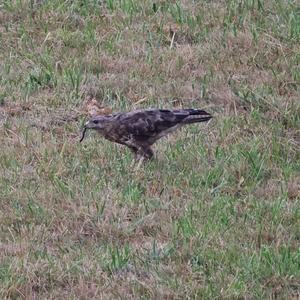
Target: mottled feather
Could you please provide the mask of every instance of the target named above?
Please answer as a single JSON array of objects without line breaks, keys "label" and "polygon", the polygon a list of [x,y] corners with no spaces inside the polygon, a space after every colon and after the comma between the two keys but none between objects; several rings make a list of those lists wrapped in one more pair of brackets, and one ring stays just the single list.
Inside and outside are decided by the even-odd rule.
[{"label": "mottled feather", "polygon": [[84,131],[81,140],[82,142],[86,129],[95,129],[105,138],[113,142],[123,144],[129,147],[139,159],[142,158],[151,158],[153,153],[150,147],[160,138],[177,129],[186,124],[190,124],[200,122],[205,122],[213,118],[210,114],[203,110],[195,109],[179,109],[175,110],[155,109],[149,109],[130,112],[124,112],[103,116],[96,116],[90,119],[85,125]]}]

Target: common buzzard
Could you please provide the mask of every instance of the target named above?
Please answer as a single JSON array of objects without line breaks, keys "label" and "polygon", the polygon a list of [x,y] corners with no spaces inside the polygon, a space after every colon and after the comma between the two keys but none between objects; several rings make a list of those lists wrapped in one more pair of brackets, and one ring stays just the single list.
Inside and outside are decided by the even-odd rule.
[{"label": "common buzzard", "polygon": [[80,143],[84,138],[87,129],[93,129],[97,131],[105,138],[110,141],[125,145],[134,153],[136,159],[140,161],[146,159],[150,159],[154,156],[151,147],[158,139],[179,128],[186,124],[209,121],[212,117],[210,114],[203,110],[195,109],[176,109],[172,110],[158,109],[148,109],[129,112],[122,112],[109,115],[101,115],[93,117],[85,124]]}]

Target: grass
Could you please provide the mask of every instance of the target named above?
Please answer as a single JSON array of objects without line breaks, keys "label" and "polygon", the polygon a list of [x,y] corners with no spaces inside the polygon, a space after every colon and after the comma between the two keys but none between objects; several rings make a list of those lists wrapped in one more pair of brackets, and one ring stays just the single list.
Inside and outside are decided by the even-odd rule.
[{"label": "grass", "polygon": [[[79,0],[29,1],[3,0],[0,5],[0,167],[0,299],[101,299],[298,299],[300,295],[300,48],[300,7],[297,1],[272,0],[218,1]],[[87,117],[82,110],[83,101],[90,96],[116,111],[148,107],[203,107],[216,117],[208,126],[191,125],[156,144],[156,159],[135,172],[131,169],[132,157],[128,150],[92,135],[82,143],[78,143],[81,127]]]}]

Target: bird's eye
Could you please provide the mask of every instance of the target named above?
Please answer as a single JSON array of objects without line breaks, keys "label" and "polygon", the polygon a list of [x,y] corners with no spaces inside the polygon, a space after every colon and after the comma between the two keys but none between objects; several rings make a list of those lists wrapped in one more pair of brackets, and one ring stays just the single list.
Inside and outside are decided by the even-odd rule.
[{"label": "bird's eye", "polygon": [[95,124],[98,124],[99,122],[99,120],[93,120],[94,125]]}]

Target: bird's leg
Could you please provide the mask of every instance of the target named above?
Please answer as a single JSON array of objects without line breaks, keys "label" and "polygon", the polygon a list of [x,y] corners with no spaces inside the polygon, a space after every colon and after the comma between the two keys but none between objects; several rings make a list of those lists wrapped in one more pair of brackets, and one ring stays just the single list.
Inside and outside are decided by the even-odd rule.
[{"label": "bird's leg", "polygon": [[134,169],[135,171],[139,170],[141,166],[145,159],[145,158],[141,150],[140,149],[138,150],[133,154],[135,154],[135,158],[133,162],[133,166],[135,165]]},{"label": "bird's leg", "polygon": [[132,162],[130,167],[133,168],[135,164],[136,161],[138,161],[138,155],[139,157],[138,150],[137,148],[132,146],[128,146],[131,151],[132,152],[134,156],[134,160]]},{"label": "bird's leg", "polygon": [[153,153],[152,149],[148,146],[149,147],[144,148],[144,157],[149,160],[150,160],[152,159],[154,154]]},{"label": "bird's leg", "polygon": [[137,159],[143,158],[145,160],[149,160],[153,157],[153,153],[152,149],[148,146],[144,146],[144,147],[139,148],[137,152]]},{"label": "bird's leg", "polygon": [[149,146],[147,147],[142,147],[138,149],[136,157],[137,165],[135,169],[137,170],[141,167],[142,163],[146,161],[146,160],[150,160],[153,156],[153,152],[151,148]]},{"label": "bird's leg", "polygon": [[137,163],[136,168],[135,166],[135,171],[139,170],[141,166],[145,160],[145,157],[143,156],[139,156],[138,154],[137,158],[138,157],[136,161]]},{"label": "bird's leg", "polygon": [[127,145],[129,149],[130,149],[136,159],[138,150],[136,147],[130,146]]},{"label": "bird's leg", "polygon": [[148,146],[144,146],[146,147],[143,147],[138,150],[138,154],[139,154],[145,158],[143,159],[149,159],[149,160],[153,157],[153,153],[152,149]]}]

